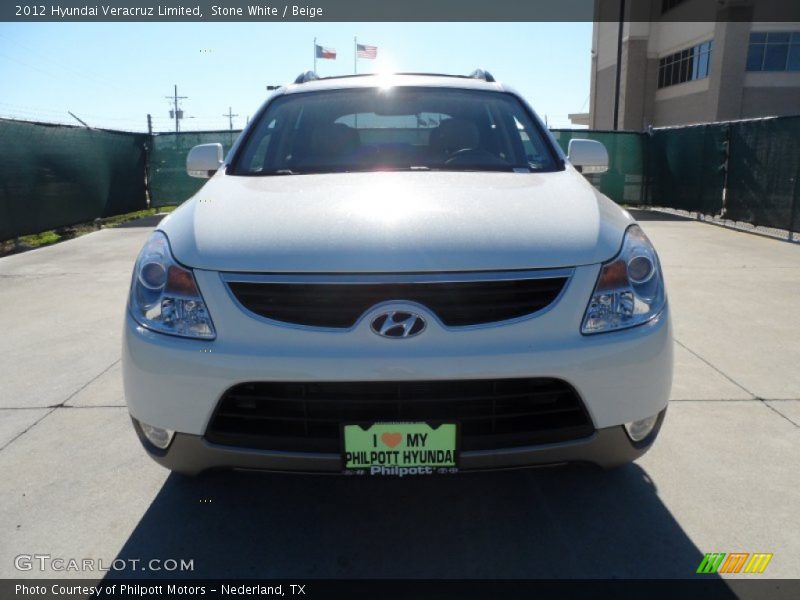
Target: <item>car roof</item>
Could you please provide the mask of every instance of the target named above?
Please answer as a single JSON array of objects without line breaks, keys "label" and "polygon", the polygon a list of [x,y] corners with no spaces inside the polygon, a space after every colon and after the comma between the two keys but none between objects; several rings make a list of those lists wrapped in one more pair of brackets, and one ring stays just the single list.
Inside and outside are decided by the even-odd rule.
[{"label": "car roof", "polygon": [[385,74],[354,75],[313,79],[300,83],[291,83],[281,88],[278,93],[288,94],[340,89],[383,87],[440,87],[492,91],[510,91],[505,87],[497,82],[471,76],[415,73],[391,73]]}]

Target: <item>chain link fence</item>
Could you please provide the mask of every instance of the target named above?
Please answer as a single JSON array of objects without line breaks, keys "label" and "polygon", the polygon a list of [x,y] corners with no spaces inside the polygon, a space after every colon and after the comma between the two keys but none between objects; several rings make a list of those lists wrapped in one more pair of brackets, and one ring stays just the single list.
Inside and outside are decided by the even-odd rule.
[{"label": "chain link fence", "polygon": [[800,121],[800,117],[781,117],[761,120],[734,122],[730,124],[730,152],[724,217],[734,220],[746,222],[756,226],[800,232]]},{"label": "chain link fence", "polygon": [[152,206],[156,207],[179,204],[194,195],[205,183],[204,179],[190,177],[186,171],[186,157],[190,149],[196,145],[211,143],[222,143],[225,155],[229,151],[241,131],[222,130],[217,131],[167,133],[159,133],[152,136],[151,148],[148,157],[148,175]]},{"label": "chain link fence", "polygon": [[147,207],[144,175],[148,135],[134,134],[67,126],[0,119],[0,144],[8,150],[0,164],[0,240],[48,230],[142,209]]},{"label": "chain link fence", "polygon": [[647,136],[639,132],[555,129],[550,131],[566,154],[570,139],[589,139],[603,143],[608,151],[609,159],[609,168],[604,174],[587,174],[587,178],[604,194],[621,204],[644,204],[646,195],[647,151]]},{"label": "chain link fence", "polygon": [[620,204],[636,204],[685,211],[718,219],[789,232],[800,232],[800,116],[788,116],[664,128],[641,133],[582,130],[553,130],[554,135],[566,153],[569,140],[574,138],[593,139],[605,144],[609,152],[609,170],[605,174],[588,176],[598,189]]},{"label": "chain link fence", "polygon": [[[618,203],[675,209],[793,232],[800,232],[800,115],[795,116],[655,129],[647,133],[556,129],[552,133],[566,153],[570,139],[592,139],[604,143],[610,156],[608,172],[587,177],[599,190]],[[13,149],[0,164],[0,240],[146,208],[179,204],[194,195],[205,181],[187,176],[185,168],[186,155],[193,145],[220,142],[227,153],[241,131],[217,131],[139,134],[0,119],[0,142]]]},{"label": "chain link fence", "polygon": [[644,204],[698,212],[704,214],[719,214],[722,209],[726,167],[726,149],[728,142],[728,126],[721,124],[705,124],[693,126],[659,129],[654,130],[651,135],[647,135],[649,160],[647,194]]}]

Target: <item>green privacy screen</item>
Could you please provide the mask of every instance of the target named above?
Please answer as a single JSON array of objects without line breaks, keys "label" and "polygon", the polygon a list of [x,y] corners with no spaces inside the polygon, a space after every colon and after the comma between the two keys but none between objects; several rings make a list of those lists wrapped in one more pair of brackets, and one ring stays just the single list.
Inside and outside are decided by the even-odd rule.
[{"label": "green privacy screen", "polygon": [[725,148],[728,132],[728,124],[710,124],[675,128],[656,129],[648,138],[648,166],[649,176],[647,204],[715,215],[721,211],[725,171]]},{"label": "green privacy screen", "polygon": [[565,153],[567,153],[569,141],[574,138],[595,140],[604,144],[609,154],[609,170],[602,174],[586,176],[600,191],[616,202],[622,204],[640,204],[644,203],[646,164],[646,152],[647,136],[641,133],[624,131],[620,132],[608,131],[553,129],[552,133]]},{"label": "green privacy screen", "polygon": [[180,204],[198,191],[207,180],[190,177],[186,171],[186,158],[189,151],[195,145],[210,143],[222,143],[226,155],[241,131],[218,131],[167,133],[161,133],[153,135],[148,164],[148,175],[152,206],[160,206]]},{"label": "green privacy screen", "polygon": [[0,119],[0,144],[8,150],[0,163],[0,240],[37,232],[146,208],[144,172],[146,135]]},{"label": "green privacy screen", "polygon": [[597,140],[605,145],[609,155],[609,169],[605,174],[586,176],[601,192],[620,204],[642,204],[688,210],[717,215],[722,207],[722,192],[725,180],[725,146],[728,134],[728,124],[710,124],[694,126],[658,129],[649,133],[582,130],[552,130],[553,134],[564,151],[568,151],[569,140],[577,138]]},{"label": "green privacy screen", "polygon": [[[775,118],[659,129],[649,133],[578,130],[552,130],[557,141],[566,152],[571,138],[600,140],[608,149],[610,162],[608,173],[588,176],[601,191],[620,204],[645,204],[723,216],[757,225],[800,231],[800,117]],[[12,149],[0,164],[0,240],[146,208],[145,182],[147,178],[152,206],[177,205],[193,195],[206,180],[188,177],[185,167],[186,156],[193,145],[220,142],[227,153],[240,131],[166,133],[147,135],[0,119],[0,142]]]},{"label": "green privacy screen", "polygon": [[800,117],[783,117],[731,123],[731,139],[726,207],[726,216],[731,219],[749,222],[755,225],[800,231]]}]

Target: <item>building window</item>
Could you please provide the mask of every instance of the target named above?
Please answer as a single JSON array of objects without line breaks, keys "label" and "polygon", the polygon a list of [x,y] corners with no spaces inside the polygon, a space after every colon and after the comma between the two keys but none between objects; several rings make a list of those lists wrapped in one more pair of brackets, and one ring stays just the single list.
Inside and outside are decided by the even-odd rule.
[{"label": "building window", "polygon": [[750,35],[749,48],[746,67],[747,71],[800,71],[800,32],[752,32]]},{"label": "building window", "polygon": [[658,88],[662,88],[693,80],[702,79],[708,77],[710,69],[710,61],[713,39],[684,50],[659,59]]}]

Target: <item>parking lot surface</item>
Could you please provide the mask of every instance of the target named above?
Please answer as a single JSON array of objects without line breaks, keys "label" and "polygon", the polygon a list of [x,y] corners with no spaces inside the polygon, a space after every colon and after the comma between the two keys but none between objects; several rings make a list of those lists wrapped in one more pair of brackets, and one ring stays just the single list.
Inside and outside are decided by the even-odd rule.
[{"label": "parking lot surface", "polygon": [[650,452],[634,464],[610,472],[578,467],[424,478],[383,479],[227,473],[189,479],[171,475],[146,457],[132,429],[124,403],[120,371],[120,339],[132,262],[150,229],[146,226],[103,230],[74,240],[0,260],[0,577],[102,577],[104,572],[17,571],[13,558],[23,553],[127,563],[115,576],[163,576],[171,573],[143,571],[130,560],[191,559],[195,568],[181,577],[416,577],[421,578],[692,577],[706,552],[766,552],[775,554],[762,577],[800,578],[800,378],[800,246],[657,213],[641,213],[643,227],[660,252],[674,318],[676,363],[672,400],[660,438]]}]

